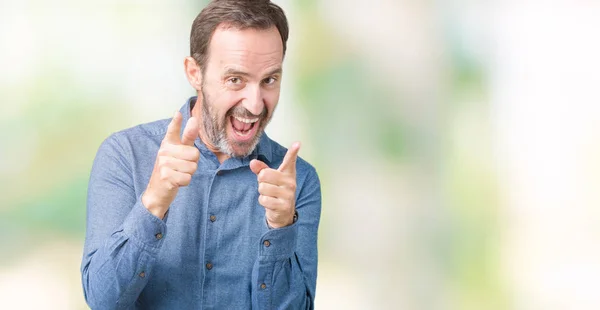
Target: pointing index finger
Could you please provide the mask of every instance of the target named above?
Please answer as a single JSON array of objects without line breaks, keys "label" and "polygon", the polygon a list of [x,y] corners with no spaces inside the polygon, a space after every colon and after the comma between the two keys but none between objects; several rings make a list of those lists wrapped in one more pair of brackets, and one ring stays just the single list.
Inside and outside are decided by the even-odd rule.
[{"label": "pointing index finger", "polygon": [[180,135],[181,126],[182,120],[182,116],[181,114],[178,110],[173,117],[171,121],[168,126],[164,141],[174,144],[181,144]]},{"label": "pointing index finger", "polygon": [[278,171],[285,172],[291,172],[295,173],[296,171],[296,162],[298,154],[300,147],[300,142],[296,142],[292,144],[292,145],[288,150],[285,156],[281,165],[279,166]]}]

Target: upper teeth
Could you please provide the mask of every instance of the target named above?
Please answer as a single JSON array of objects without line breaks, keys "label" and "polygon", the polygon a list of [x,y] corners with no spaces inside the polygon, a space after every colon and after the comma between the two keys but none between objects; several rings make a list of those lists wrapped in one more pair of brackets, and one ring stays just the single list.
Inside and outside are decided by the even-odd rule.
[{"label": "upper teeth", "polygon": [[234,116],[235,119],[241,122],[246,123],[253,123],[258,121],[259,119],[260,118],[250,119],[242,118]]}]

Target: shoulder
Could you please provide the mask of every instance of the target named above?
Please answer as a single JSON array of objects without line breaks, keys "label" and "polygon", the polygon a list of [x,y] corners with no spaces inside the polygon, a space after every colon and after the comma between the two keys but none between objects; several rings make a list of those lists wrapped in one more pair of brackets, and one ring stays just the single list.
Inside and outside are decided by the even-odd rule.
[{"label": "shoulder", "polygon": [[152,146],[159,145],[165,135],[168,124],[170,120],[168,119],[159,120],[142,124],[115,132],[108,136],[102,143],[97,153],[105,153],[112,154],[117,153],[126,157],[133,155],[137,149],[141,148],[145,149],[148,146]]},{"label": "shoulder", "polygon": [[113,137],[115,139],[126,140],[153,139],[157,137],[162,140],[166,132],[170,119],[163,119],[151,122],[142,124],[119,131],[112,134],[109,138]]}]

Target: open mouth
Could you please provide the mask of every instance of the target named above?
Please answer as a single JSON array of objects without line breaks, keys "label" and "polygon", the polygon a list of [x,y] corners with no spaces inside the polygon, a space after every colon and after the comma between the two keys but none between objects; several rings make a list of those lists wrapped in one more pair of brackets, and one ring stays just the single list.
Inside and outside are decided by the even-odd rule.
[{"label": "open mouth", "polygon": [[253,137],[256,131],[259,126],[259,122],[260,118],[245,118],[234,116],[230,116],[230,121],[234,135],[237,140],[241,142],[249,140]]}]

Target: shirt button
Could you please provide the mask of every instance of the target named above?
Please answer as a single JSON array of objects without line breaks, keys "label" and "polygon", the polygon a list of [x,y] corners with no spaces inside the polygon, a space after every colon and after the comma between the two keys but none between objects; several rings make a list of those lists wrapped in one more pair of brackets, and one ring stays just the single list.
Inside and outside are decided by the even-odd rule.
[{"label": "shirt button", "polygon": [[261,289],[266,289],[266,284],[264,283],[263,282],[260,286]]},{"label": "shirt button", "polygon": [[207,263],[206,266],[207,269],[210,270],[214,267],[213,266],[211,263]]},{"label": "shirt button", "polygon": [[214,215],[210,215],[210,220],[211,222],[215,222],[216,220],[216,216]]},{"label": "shirt button", "polygon": [[221,170],[219,170],[215,173],[219,176],[221,176],[223,173],[223,171]]},{"label": "shirt button", "polygon": [[271,244],[269,240],[265,240],[263,243],[265,247],[269,247]]},{"label": "shirt button", "polygon": [[141,271],[143,272],[139,273],[139,277],[142,278],[146,277],[145,276],[145,272]]},{"label": "shirt button", "polygon": [[160,233],[158,233],[155,235],[156,239],[160,240],[161,238],[162,240],[163,235]]}]

